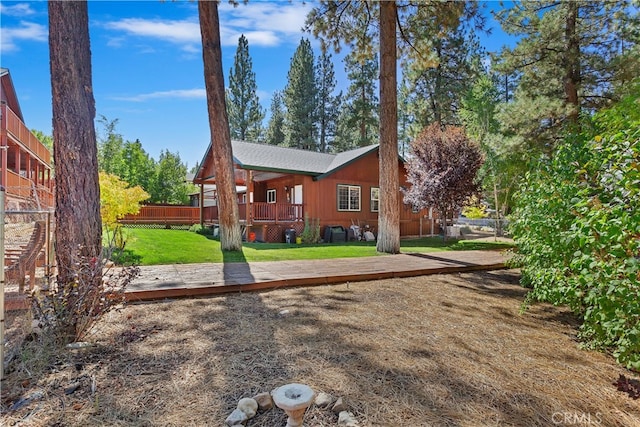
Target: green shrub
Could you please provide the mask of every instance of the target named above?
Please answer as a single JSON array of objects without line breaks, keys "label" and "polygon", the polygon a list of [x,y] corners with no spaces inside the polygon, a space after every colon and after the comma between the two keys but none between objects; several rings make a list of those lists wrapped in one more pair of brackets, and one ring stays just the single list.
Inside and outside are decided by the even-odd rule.
[{"label": "green shrub", "polygon": [[190,232],[201,233],[204,228],[201,224],[193,224],[189,229]]},{"label": "green shrub", "polygon": [[213,228],[207,227],[205,227],[200,224],[193,224],[189,229],[190,232],[193,232],[204,235],[213,235]]},{"label": "green shrub", "polygon": [[[532,288],[528,299],[568,305],[582,320],[580,337],[588,347],[612,351],[618,362],[637,370],[640,366],[640,119],[630,119],[624,110],[612,109],[595,117],[590,135],[568,137],[550,160],[542,161],[538,167],[527,174],[525,181],[517,196],[518,204],[514,212],[510,228],[519,249],[513,260],[515,265],[521,267],[523,284]],[[633,104],[637,111],[640,97],[636,96]],[[616,119],[619,114],[625,114],[624,119]]]},{"label": "green shrub", "polygon": [[320,240],[320,219],[313,219],[309,220],[308,216],[309,215],[305,214],[304,221],[305,223],[303,231],[300,235],[301,241],[304,243],[318,243]]}]

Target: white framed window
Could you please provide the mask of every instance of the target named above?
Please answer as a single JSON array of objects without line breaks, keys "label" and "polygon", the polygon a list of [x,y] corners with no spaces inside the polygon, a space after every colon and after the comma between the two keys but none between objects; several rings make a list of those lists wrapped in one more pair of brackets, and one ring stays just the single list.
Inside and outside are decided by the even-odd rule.
[{"label": "white framed window", "polygon": [[274,189],[268,189],[266,193],[267,199],[267,203],[276,203],[276,190]]},{"label": "white framed window", "polygon": [[379,205],[380,191],[379,187],[371,187],[370,196],[370,206],[371,212],[379,212]]},{"label": "white framed window", "polygon": [[337,187],[337,193],[338,211],[361,211],[361,186],[344,185],[340,184]]}]

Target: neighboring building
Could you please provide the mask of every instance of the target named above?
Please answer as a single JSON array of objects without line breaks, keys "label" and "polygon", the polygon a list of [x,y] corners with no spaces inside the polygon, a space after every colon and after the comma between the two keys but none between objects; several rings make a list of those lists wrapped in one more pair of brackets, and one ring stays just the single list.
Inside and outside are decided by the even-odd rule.
[{"label": "neighboring building", "polygon": [[46,210],[53,209],[54,203],[53,191],[54,187],[50,152],[30,131],[25,124],[8,68],[0,68],[1,91],[0,106],[0,184],[6,189],[6,210]]},{"label": "neighboring building", "polygon": [[[285,229],[295,229],[298,234],[304,229],[304,217],[320,220],[322,237],[326,226],[340,225],[347,229],[354,225],[376,231],[378,227],[378,215],[380,198],[378,144],[337,154],[322,153],[263,144],[233,141],[232,146],[236,184],[245,190],[237,192],[242,223],[262,241],[282,241]],[[431,220],[426,217],[429,211],[415,212],[412,207],[404,204],[399,194],[400,236],[414,236],[434,233]],[[210,144],[193,181],[204,189],[216,183]],[[205,223],[216,223],[218,219],[217,206],[209,206],[199,203],[202,208],[201,217]],[[403,161],[399,156],[397,165],[400,175],[400,186],[408,186]]]}]

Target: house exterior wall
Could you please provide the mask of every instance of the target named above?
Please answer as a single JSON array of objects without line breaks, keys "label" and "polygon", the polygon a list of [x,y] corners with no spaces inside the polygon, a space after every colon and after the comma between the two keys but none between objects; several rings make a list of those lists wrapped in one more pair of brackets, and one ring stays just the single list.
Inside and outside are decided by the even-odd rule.
[{"label": "house exterior wall", "polygon": [[49,209],[53,207],[54,182],[51,164],[51,155],[49,151],[35,136],[24,123],[16,95],[9,74],[3,70],[1,79],[0,110],[0,161],[0,185],[5,186],[7,199],[7,210]]},{"label": "house exterior wall", "polygon": [[[320,218],[321,234],[325,227],[331,225],[341,225],[348,229],[353,223],[363,228],[367,226],[377,233],[379,213],[371,210],[371,188],[379,188],[378,175],[378,158],[376,150],[326,177],[316,180],[309,176],[301,175],[292,175],[272,180],[255,183],[254,188],[254,202],[266,202],[266,196],[267,190],[276,189],[276,202],[283,203],[288,201],[287,197],[290,189],[295,185],[303,184],[303,194],[304,214],[310,219]],[[413,236],[431,234],[431,220],[425,217],[430,213],[428,209],[415,213],[411,207],[404,204],[401,196],[399,201],[400,219],[400,236]],[[360,187],[360,211],[338,211],[338,188],[339,184]],[[401,186],[407,186],[405,167],[402,162],[398,161]],[[434,227],[433,232],[437,233],[439,230],[434,220]],[[290,224],[289,227],[296,228],[296,224]]]}]

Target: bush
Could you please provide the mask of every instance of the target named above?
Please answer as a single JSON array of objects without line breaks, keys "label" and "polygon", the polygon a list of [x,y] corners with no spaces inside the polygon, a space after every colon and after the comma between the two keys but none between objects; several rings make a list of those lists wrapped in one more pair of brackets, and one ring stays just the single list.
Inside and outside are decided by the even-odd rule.
[{"label": "bush", "polygon": [[[519,249],[512,261],[522,269],[523,284],[532,288],[528,299],[568,305],[583,321],[580,330],[580,338],[591,348],[611,350],[619,363],[633,369],[640,369],[640,167],[640,122],[639,118],[619,120],[614,116],[627,113],[614,109],[597,115],[591,128],[596,134],[568,137],[551,160],[544,161],[527,175],[525,183],[518,193],[518,202],[510,227]],[[624,129],[616,128],[615,123],[623,123]]]},{"label": "bush", "polygon": [[[31,300],[34,317],[50,344],[63,344],[83,340],[98,320],[110,310],[121,307],[125,300],[124,292],[127,285],[138,275],[139,271],[138,267],[125,267],[114,269],[106,256],[101,259],[82,257],[78,256],[74,266],[75,276],[73,281],[65,285],[54,283],[47,289],[35,289],[31,296]],[[94,280],[98,275],[102,280]]]},{"label": "bush", "polygon": [[305,213],[304,221],[305,223],[303,231],[300,235],[301,241],[304,243],[318,243],[320,240],[320,219],[311,219],[310,221],[308,217]]},{"label": "bush", "polygon": [[194,232],[201,235],[210,236],[214,235],[214,229],[213,227],[209,227],[203,226],[199,224],[193,224],[189,229],[190,232]]}]

